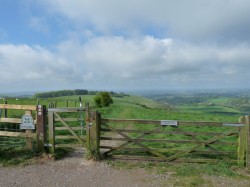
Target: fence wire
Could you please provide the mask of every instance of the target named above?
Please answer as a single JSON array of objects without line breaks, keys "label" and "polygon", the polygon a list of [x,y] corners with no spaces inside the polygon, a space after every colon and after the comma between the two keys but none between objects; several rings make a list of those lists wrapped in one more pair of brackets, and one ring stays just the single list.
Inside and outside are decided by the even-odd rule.
[{"label": "fence wire", "polygon": [[[23,148],[26,144],[26,139],[22,137],[16,137],[0,136],[0,149],[18,148]],[[24,130],[20,130],[19,125],[17,124],[4,123],[0,123],[0,131],[9,132],[24,132]]]}]

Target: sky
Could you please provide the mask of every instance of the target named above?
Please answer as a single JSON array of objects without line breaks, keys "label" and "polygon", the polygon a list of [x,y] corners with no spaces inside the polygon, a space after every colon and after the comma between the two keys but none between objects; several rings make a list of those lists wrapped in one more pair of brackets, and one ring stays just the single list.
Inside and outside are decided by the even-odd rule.
[{"label": "sky", "polygon": [[67,89],[112,90],[151,89],[235,89],[250,88],[249,82],[250,78],[250,0],[132,0],[49,0],[0,0],[0,92],[15,91],[43,91]]}]

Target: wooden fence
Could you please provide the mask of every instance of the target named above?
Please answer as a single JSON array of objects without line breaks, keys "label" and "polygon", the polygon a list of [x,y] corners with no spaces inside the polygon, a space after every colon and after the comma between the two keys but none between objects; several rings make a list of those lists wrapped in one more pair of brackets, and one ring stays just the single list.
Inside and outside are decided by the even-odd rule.
[{"label": "wooden fence", "polygon": [[36,141],[37,143],[37,150],[43,152],[44,150],[44,144],[46,137],[46,122],[45,124],[46,118],[46,107],[41,105],[36,106],[30,105],[20,105],[4,104],[0,104],[0,110],[3,111],[3,117],[0,116],[0,123],[11,124],[16,124],[18,130],[20,128],[18,127],[21,123],[21,117],[8,117],[8,110],[15,110],[24,111],[24,114],[32,116],[34,116],[35,120],[34,119],[35,130],[27,129],[28,130],[23,130],[19,132],[12,132],[8,130],[3,130],[3,128],[0,132],[0,136],[5,137],[15,137],[26,138],[26,148],[28,149],[32,149],[33,147],[33,142]]},{"label": "wooden fence", "polygon": [[239,122],[235,123],[207,122],[201,122],[162,120],[149,120],[127,119],[115,119],[101,118],[101,115],[97,112],[92,112],[89,119],[86,123],[88,133],[87,134],[87,147],[89,156],[98,159],[101,155],[110,156],[114,158],[144,160],[171,161],[196,162],[213,162],[222,161],[237,163],[242,166],[250,167],[250,149],[249,126],[249,116],[245,116],[241,117]]}]

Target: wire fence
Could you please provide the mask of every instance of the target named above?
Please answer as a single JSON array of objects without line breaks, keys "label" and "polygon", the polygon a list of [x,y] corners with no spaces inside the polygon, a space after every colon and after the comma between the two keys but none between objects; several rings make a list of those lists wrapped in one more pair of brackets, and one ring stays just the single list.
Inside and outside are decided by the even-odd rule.
[{"label": "wire fence", "polygon": [[[6,149],[17,148],[21,148],[25,147],[26,143],[26,139],[22,137],[16,137],[0,136],[0,149]],[[0,131],[3,132],[24,132],[24,130],[20,130],[19,125],[19,124],[4,123],[0,123]]]}]

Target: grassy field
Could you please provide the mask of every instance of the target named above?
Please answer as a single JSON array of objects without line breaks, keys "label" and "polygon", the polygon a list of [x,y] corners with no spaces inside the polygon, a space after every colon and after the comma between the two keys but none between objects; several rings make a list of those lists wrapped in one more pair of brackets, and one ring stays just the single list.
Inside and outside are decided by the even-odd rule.
[{"label": "grassy field", "polygon": [[[214,98],[210,98],[209,102],[185,104],[178,104],[174,106],[172,105],[159,103],[147,98],[135,96],[125,96],[123,97],[113,97],[114,102],[111,106],[103,108],[95,108],[101,113],[104,118],[142,119],[163,120],[199,121],[233,122],[238,122],[239,118],[242,114],[242,111],[237,108],[223,106],[228,101],[228,97]],[[244,179],[248,177],[243,173],[247,171],[234,164],[229,164],[223,161],[218,164],[191,164],[142,162],[105,160],[108,164],[118,168],[124,168],[128,169],[135,168],[143,168],[151,172],[155,172],[159,174],[168,173],[175,173],[172,175],[180,178],[179,182],[175,182],[177,186],[198,186],[204,182],[202,175],[216,176],[214,175],[242,178]],[[26,164],[33,161],[35,158],[39,157],[36,152],[32,153],[20,149],[14,150],[11,148],[0,147],[0,165],[7,165],[5,166],[20,164]],[[72,107],[79,106],[79,96],[72,96],[68,97],[61,97],[45,99],[40,99],[39,103],[48,107],[52,103],[57,102],[57,107],[67,107],[65,106]],[[38,101],[34,99],[22,99],[8,98],[8,104],[36,105]],[[83,102],[89,102],[93,104],[93,96],[89,95],[87,96],[82,96]],[[22,114],[11,110],[7,112],[9,117],[21,116]],[[66,149],[58,149],[58,157],[67,153]],[[206,130],[213,132],[220,132],[220,130],[215,128],[207,128]],[[0,104],[2,104],[4,100],[0,100]],[[196,129],[194,130],[198,131],[201,129]],[[138,136],[135,134],[131,136]],[[147,128],[145,125],[143,128]]]}]

